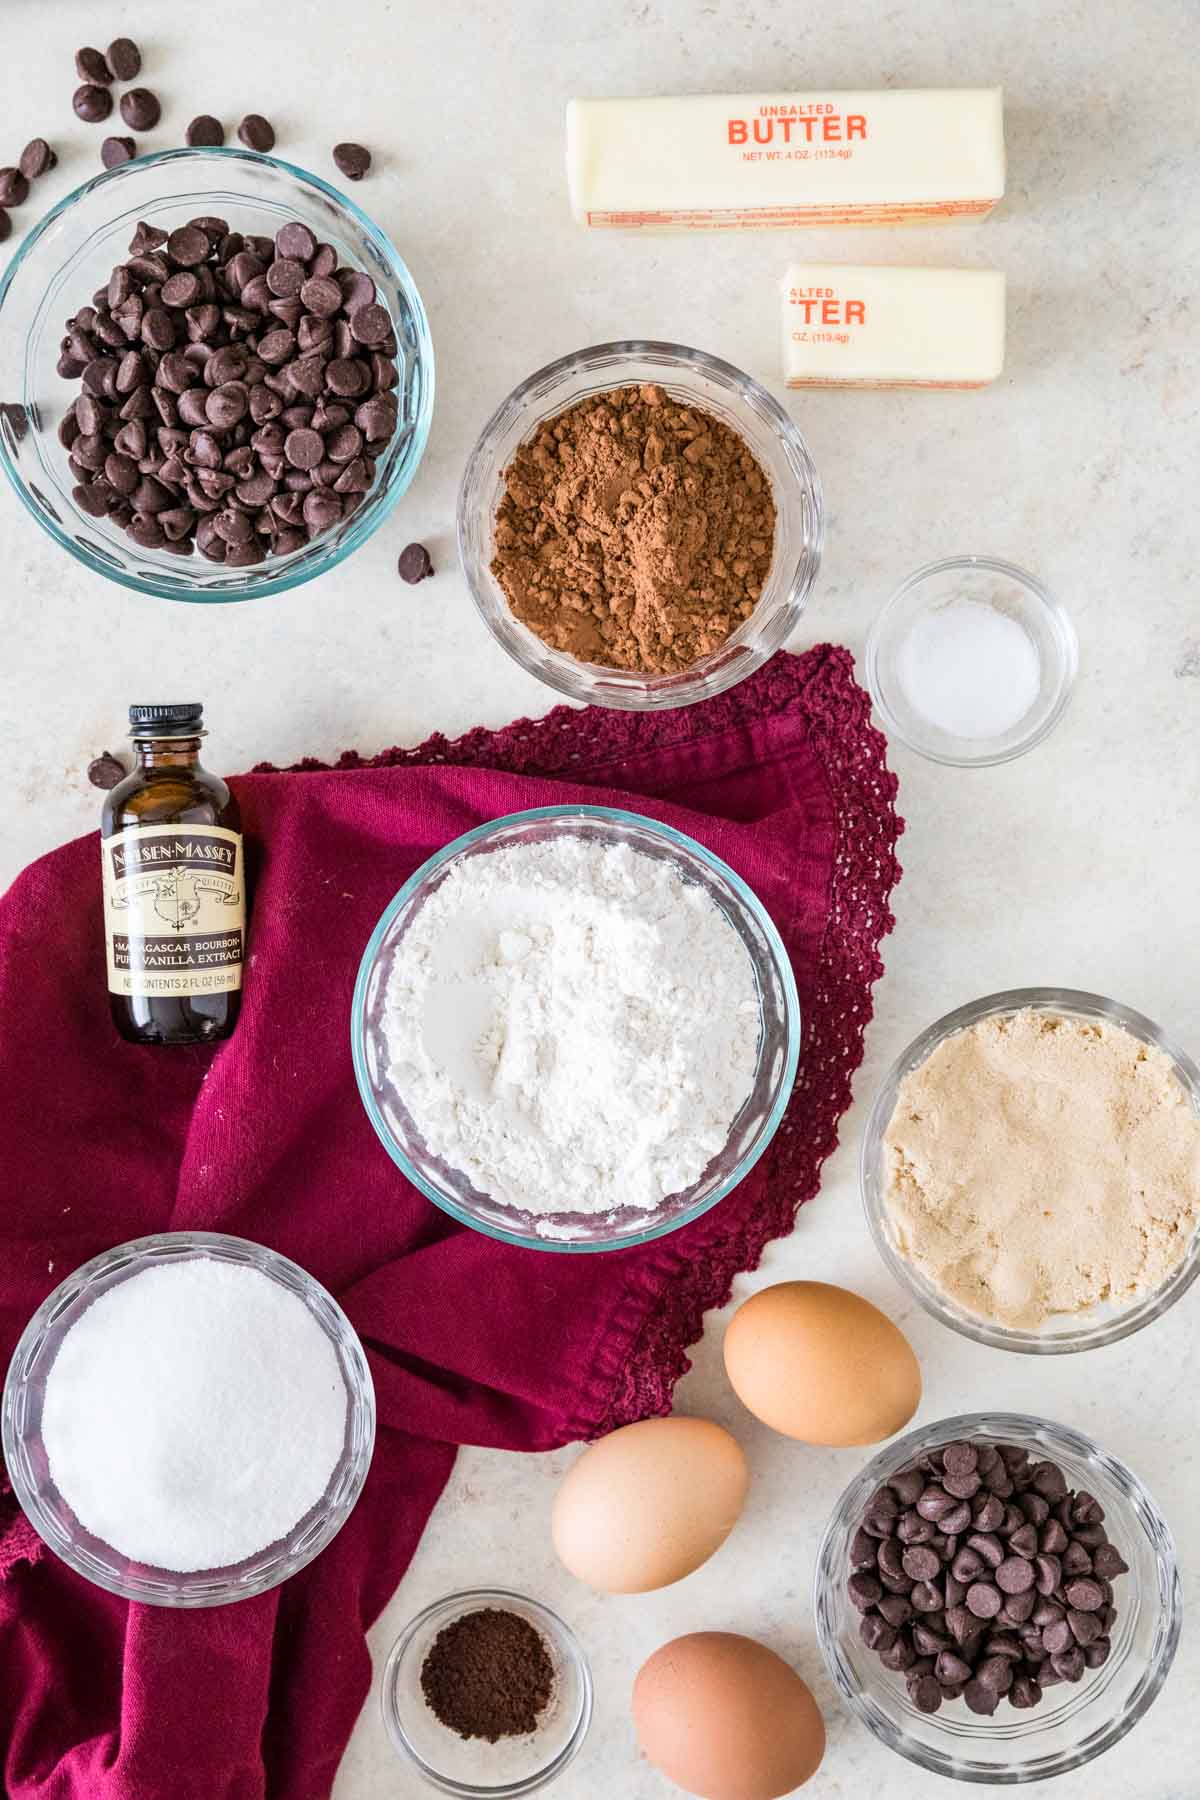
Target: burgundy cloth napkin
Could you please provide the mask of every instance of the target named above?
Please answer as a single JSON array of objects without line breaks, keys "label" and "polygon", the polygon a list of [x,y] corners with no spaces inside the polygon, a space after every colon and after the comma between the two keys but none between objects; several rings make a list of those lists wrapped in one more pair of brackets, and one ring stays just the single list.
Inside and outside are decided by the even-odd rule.
[{"label": "burgundy cloth napkin", "polygon": [[[97,840],[79,839],[30,867],[0,904],[0,1129],[7,1155],[0,1215],[0,1368],[33,1310],[65,1274],[104,1248],[149,1232],[209,1228],[257,1239],[296,1259],[338,1295],[369,1349],[379,1404],[379,1440],[362,1499],[342,1533],[308,1570],[275,1592],[219,1610],[178,1613],[122,1603],[74,1575],[30,1533],[0,1475],[0,1767],[10,1800],[322,1800],[370,1683],[364,1631],[395,1590],[462,1442],[542,1450],[666,1409],[703,1317],[815,1191],[858,1065],[897,868],[895,786],[847,652],[825,646],[799,658],[781,655],[727,696],[660,716],[557,709],[545,719],[326,768],[255,772],[237,781],[255,876],[244,1009],[236,1035],[217,1051],[140,1049],[119,1042],[107,1018]],[[804,1019],[796,1092],[771,1150],[740,1188],[693,1226],[639,1250],[578,1258],[510,1248],[456,1225],[404,1181],[377,1141],[358,1100],[348,1048],[349,1000],[362,949],[388,899],[430,853],[481,821],[526,807],[577,800],[627,806],[681,828],[727,860],[767,904],[793,959]]]}]

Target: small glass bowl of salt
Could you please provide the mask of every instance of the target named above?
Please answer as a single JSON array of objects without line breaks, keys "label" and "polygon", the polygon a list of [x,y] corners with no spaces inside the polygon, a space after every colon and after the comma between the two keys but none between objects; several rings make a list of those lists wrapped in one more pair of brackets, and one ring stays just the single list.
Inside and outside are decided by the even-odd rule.
[{"label": "small glass bowl of salt", "polygon": [[865,657],[867,685],[888,732],[931,761],[962,767],[992,766],[1019,757],[1049,735],[1066,708],[1078,666],[1077,638],[1069,615],[1037,578],[1006,561],[967,555],[930,564],[913,573],[888,600],[869,633]]}]

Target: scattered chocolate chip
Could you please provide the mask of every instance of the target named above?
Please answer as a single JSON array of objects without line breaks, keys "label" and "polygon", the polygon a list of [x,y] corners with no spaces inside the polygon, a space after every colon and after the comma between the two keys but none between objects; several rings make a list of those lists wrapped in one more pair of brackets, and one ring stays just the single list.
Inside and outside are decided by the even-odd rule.
[{"label": "scattered chocolate chip", "polygon": [[105,169],[111,169],[135,158],[137,154],[135,141],[132,137],[108,136],[103,141],[101,147],[101,159]]},{"label": "scattered chocolate chip", "polygon": [[273,149],[276,141],[274,130],[269,121],[261,115],[251,113],[245,116],[238,127],[238,138],[249,148],[260,153],[268,153]]},{"label": "scattered chocolate chip", "polygon": [[4,208],[0,207],[0,242],[4,242],[11,235],[12,225],[10,215]]},{"label": "scattered chocolate chip", "polygon": [[96,123],[104,121],[111,113],[113,105],[113,96],[107,87],[88,82],[77,88],[73,96],[72,104],[76,115],[85,122]]},{"label": "scattered chocolate chip", "polygon": [[406,546],[400,554],[398,561],[398,571],[401,579],[410,584],[415,584],[433,575],[434,569],[429,551],[423,544],[414,542]]},{"label": "scattered chocolate chip", "polygon": [[225,140],[225,130],[220,121],[211,115],[198,115],[187,126],[185,134],[186,145],[194,147],[221,147]]},{"label": "scattered chocolate chip", "polygon": [[57,154],[44,138],[37,137],[31,140],[24,148],[19,159],[19,170],[28,181],[36,179],[51,171],[57,164]]},{"label": "scattered chocolate chip", "polygon": [[112,753],[104,752],[89,763],[87,770],[87,778],[91,785],[104,790],[110,790],[117,786],[125,777],[126,771],[121,761]]},{"label": "scattered chocolate chip", "polygon": [[0,205],[9,208],[20,206],[27,199],[29,191],[29,180],[18,167],[2,167],[0,171]]},{"label": "scattered chocolate chip", "polygon": [[350,181],[357,181],[363,178],[371,167],[371,153],[362,145],[352,142],[344,142],[334,146],[332,154],[334,162],[339,171]]},{"label": "scattered chocolate chip", "polygon": [[133,81],[141,71],[141,54],[136,42],[126,37],[119,37],[110,43],[105,53],[105,60],[113,78],[123,82]]},{"label": "scattered chocolate chip", "polygon": [[99,50],[89,47],[82,47],[75,52],[75,66],[80,82],[107,85],[111,83],[114,77],[110,66],[105,57]]},{"label": "scattered chocolate chip", "polygon": [[159,123],[161,116],[161,107],[157,96],[149,89],[140,87],[130,89],[122,95],[120,102],[121,117],[133,131],[145,132],[153,129]]}]

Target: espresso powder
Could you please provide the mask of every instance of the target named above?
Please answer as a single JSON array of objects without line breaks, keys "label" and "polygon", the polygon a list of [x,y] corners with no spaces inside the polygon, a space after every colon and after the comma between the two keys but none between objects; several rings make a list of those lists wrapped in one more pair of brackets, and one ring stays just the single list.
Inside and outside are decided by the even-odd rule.
[{"label": "espresso powder", "polygon": [[506,491],[497,510],[492,571],[516,616],[547,644],[586,662],[656,674],[679,673],[717,650],[754,610],[770,569],[776,516],[769,480],[743,438],[713,415],[675,401],[658,385],[614,389],[578,403],[544,424],[518,449],[506,473]]},{"label": "espresso powder", "polygon": [[425,1699],[441,1723],[464,1739],[481,1738],[493,1743],[502,1738],[532,1734],[551,1697],[555,1674],[545,1640],[530,1622],[518,1614],[486,1606],[452,1621],[438,1633],[422,1665],[420,1680]]}]

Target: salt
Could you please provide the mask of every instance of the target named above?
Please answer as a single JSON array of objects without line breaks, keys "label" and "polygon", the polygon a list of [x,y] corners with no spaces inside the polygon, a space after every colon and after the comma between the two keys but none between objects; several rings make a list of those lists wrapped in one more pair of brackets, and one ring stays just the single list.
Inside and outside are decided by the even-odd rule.
[{"label": "salt", "polygon": [[1041,663],[1036,644],[1017,620],[983,601],[959,597],[925,611],[914,620],[897,656],[897,673],[908,702],[927,722],[955,737],[978,740],[1003,737],[1025,717],[1037,699],[1041,683]]},{"label": "salt", "polygon": [[302,1299],[255,1269],[199,1257],[144,1270],[104,1292],[69,1329],[50,1369],[44,1398],[42,1432],[52,1480],[83,1527],[127,1558],[175,1572],[217,1569],[240,1562],[283,1538],[321,1499],[342,1453],[349,1396],[334,1347]]}]

